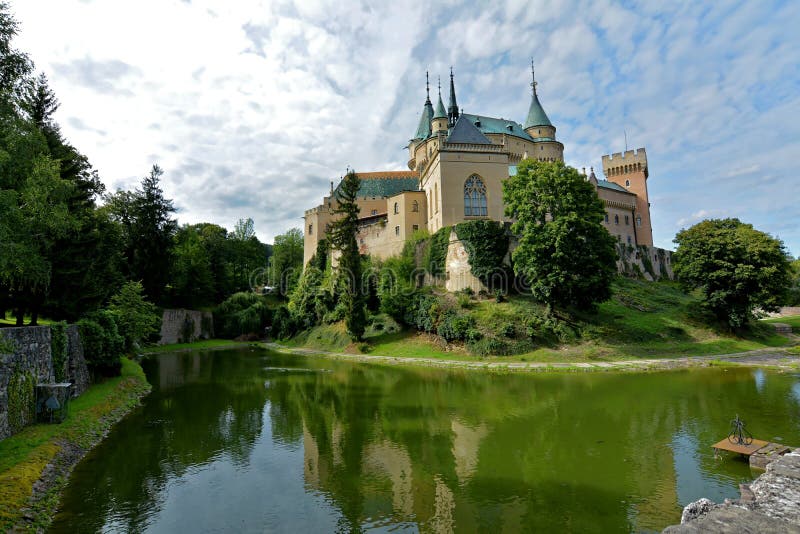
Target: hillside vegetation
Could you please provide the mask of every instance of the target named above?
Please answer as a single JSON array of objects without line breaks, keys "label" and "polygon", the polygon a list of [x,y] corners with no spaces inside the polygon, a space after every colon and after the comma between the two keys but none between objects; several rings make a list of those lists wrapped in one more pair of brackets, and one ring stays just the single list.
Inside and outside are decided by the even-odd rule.
[{"label": "hillside vegetation", "polygon": [[[385,314],[373,315],[363,343],[353,346],[340,323],[318,326],[297,335],[287,342],[291,345],[330,351],[367,352],[378,355],[424,357],[472,360],[502,356],[504,360],[539,361],[593,361],[722,354],[787,345],[787,338],[777,335],[769,325],[755,323],[741,338],[709,325],[710,319],[701,315],[698,297],[684,293],[677,284],[670,282],[651,282],[622,278],[614,282],[613,298],[600,305],[597,315],[575,310],[548,318],[542,306],[529,297],[513,296],[503,301],[465,294],[433,294],[431,307],[437,309],[438,316],[448,318],[432,326],[427,333],[403,327]],[[449,335],[460,328],[458,335]],[[445,341],[449,337],[458,341]]]}]

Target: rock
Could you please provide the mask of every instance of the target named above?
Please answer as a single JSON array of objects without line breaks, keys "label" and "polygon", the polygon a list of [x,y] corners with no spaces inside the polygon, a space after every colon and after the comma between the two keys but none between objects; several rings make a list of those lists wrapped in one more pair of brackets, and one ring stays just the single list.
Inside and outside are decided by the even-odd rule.
[{"label": "rock", "polygon": [[690,521],[694,520],[707,514],[714,508],[715,504],[710,500],[706,498],[702,498],[697,501],[691,503],[684,507],[681,517],[681,524],[684,524]]}]

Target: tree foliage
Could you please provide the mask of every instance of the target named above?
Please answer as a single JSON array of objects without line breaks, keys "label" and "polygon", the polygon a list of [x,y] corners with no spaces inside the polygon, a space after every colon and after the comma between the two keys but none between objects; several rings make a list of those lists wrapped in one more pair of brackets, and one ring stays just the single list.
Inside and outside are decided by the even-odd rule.
[{"label": "tree foliage", "polygon": [[281,295],[288,296],[292,293],[303,269],[303,250],[304,246],[302,229],[294,228],[285,233],[275,237],[270,259],[269,274],[270,285],[277,287]]},{"label": "tree foliage", "polygon": [[502,223],[490,220],[475,220],[458,224],[454,228],[457,236],[464,246],[467,252],[472,274],[478,278],[485,284],[491,287],[495,285],[495,277],[505,281],[504,270],[504,259],[509,249],[509,237]]},{"label": "tree foliage", "polygon": [[755,315],[756,310],[775,311],[783,302],[790,283],[790,265],[782,242],[736,219],[708,219],[679,232],[674,240],[678,247],[673,257],[673,269],[679,280],[688,288],[696,288],[702,291],[704,298],[703,306],[734,329],[743,328]]},{"label": "tree foliage", "polygon": [[357,201],[357,196],[360,185],[360,180],[354,171],[350,171],[344,178],[339,188],[339,195],[337,207],[332,212],[339,217],[329,226],[329,239],[332,247],[340,252],[337,273],[339,279],[338,286],[339,291],[337,296],[341,298],[346,308],[345,323],[348,334],[353,340],[358,341],[362,339],[366,326],[366,297],[362,283],[362,265],[356,235],[358,229],[359,207]]},{"label": "tree foliage", "polygon": [[108,309],[114,316],[120,334],[124,339],[126,351],[130,351],[140,342],[146,340],[158,332],[160,325],[160,317],[156,306],[144,298],[142,283],[129,281],[120,288],[119,292],[112,296]]},{"label": "tree foliage", "polygon": [[604,216],[604,207],[592,185],[574,169],[559,162],[543,162],[524,160],[518,167],[517,174],[504,182],[504,201],[506,205],[506,215],[513,218],[512,232],[519,237],[519,244],[513,253],[514,271],[526,279],[535,298],[551,306],[563,307],[572,306],[595,309],[597,304],[611,297],[611,283],[615,274],[615,261],[614,240],[601,224]]}]

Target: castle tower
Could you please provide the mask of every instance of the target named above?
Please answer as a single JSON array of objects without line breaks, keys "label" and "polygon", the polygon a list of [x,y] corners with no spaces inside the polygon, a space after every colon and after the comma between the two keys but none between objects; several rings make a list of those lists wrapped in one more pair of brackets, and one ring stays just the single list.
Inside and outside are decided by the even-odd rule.
[{"label": "castle tower", "polygon": [[432,125],[431,128],[434,135],[440,132],[447,133],[448,127],[448,115],[444,107],[441,95],[441,84],[439,80],[438,89],[438,100],[433,117]]},{"label": "castle tower", "polygon": [[535,78],[534,64],[531,61],[531,66],[532,80],[531,84],[532,94],[531,102],[525,122],[523,126],[525,132],[534,139],[538,146],[529,157],[543,161],[563,161],[563,145],[556,140],[556,129],[549,119],[538,98],[537,85]]},{"label": "castle tower", "polygon": [[416,141],[422,141],[431,136],[431,122],[433,118],[434,112],[429,93],[429,89],[428,72],[426,72],[426,99],[419,122],[417,130],[412,139],[412,144]]},{"label": "castle tower", "polygon": [[647,185],[647,180],[649,172],[645,148],[640,148],[636,150],[630,150],[623,153],[617,153],[602,156],[603,172],[608,181],[615,183],[636,194],[636,207],[634,215],[636,242],[640,245],[653,246],[652,228],[650,214],[650,206]]}]

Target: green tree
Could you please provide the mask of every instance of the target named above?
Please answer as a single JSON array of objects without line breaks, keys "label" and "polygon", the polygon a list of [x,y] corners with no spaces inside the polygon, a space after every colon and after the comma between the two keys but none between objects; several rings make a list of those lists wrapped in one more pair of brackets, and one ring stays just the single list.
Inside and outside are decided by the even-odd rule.
[{"label": "green tree", "polygon": [[128,271],[128,279],[141,280],[146,296],[156,302],[163,302],[166,296],[164,290],[169,278],[173,246],[173,238],[178,226],[172,215],[175,211],[172,201],[165,197],[160,186],[160,181],[163,171],[158,165],[153,165],[150,173],[142,180],[141,187],[132,192],[121,191],[109,197],[108,208],[114,219],[122,225],[125,242],[124,254]]},{"label": "green tree", "polygon": [[786,303],[789,306],[800,306],[800,259],[796,259],[791,264],[791,280]]},{"label": "green tree", "polygon": [[199,307],[208,306],[215,303],[215,287],[209,251],[197,226],[184,225],[175,233],[174,242],[173,257],[168,288],[170,296],[169,301],[172,306],[195,309]]},{"label": "green tree", "polygon": [[119,292],[112,296],[108,309],[113,315],[120,334],[124,338],[126,352],[132,350],[137,343],[147,339],[158,331],[160,324],[160,318],[156,306],[144,298],[142,283],[129,281],[120,288]]},{"label": "green tree", "polygon": [[277,287],[282,295],[289,296],[295,288],[303,268],[304,241],[302,231],[296,227],[283,234],[276,236],[273,244],[269,272],[271,285]]},{"label": "green tree", "polygon": [[8,95],[16,89],[19,83],[23,79],[31,72],[33,65],[27,55],[13,48],[11,43],[18,31],[18,24],[10,12],[9,3],[0,1],[0,97],[0,106],[4,107],[11,102],[7,99]]},{"label": "green tree", "polygon": [[362,265],[356,235],[358,229],[359,207],[357,201],[357,196],[360,186],[360,180],[354,171],[350,171],[344,178],[339,189],[338,203],[333,213],[339,217],[329,226],[329,240],[332,247],[340,252],[337,270],[338,283],[337,289],[346,309],[345,323],[348,334],[354,341],[362,340],[366,325],[366,297],[362,283]]},{"label": "green tree", "polygon": [[526,277],[534,297],[552,307],[572,306],[595,309],[598,303],[611,297],[611,282],[616,274],[614,240],[601,224],[604,216],[604,207],[592,185],[574,169],[559,162],[539,162],[525,159],[518,167],[517,175],[509,178],[503,185],[506,214],[515,220],[511,231],[519,237],[519,244],[513,253],[514,269],[517,275]]},{"label": "green tree", "polygon": [[248,218],[237,221],[233,232],[228,235],[229,257],[232,273],[234,291],[248,291],[253,289],[254,275],[264,270],[267,265],[269,253],[269,247],[259,241],[255,234],[253,219]]},{"label": "green tree", "polygon": [[703,306],[733,329],[743,328],[754,317],[757,309],[765,311],[776,311],[783,302],[790,283],[790,265],[782,242],[734,218],[706,220],[679,232],[674,240],[678,247],[673,257],[673,268],[677,277],[686,287],[700,289],[704,297]]}]

